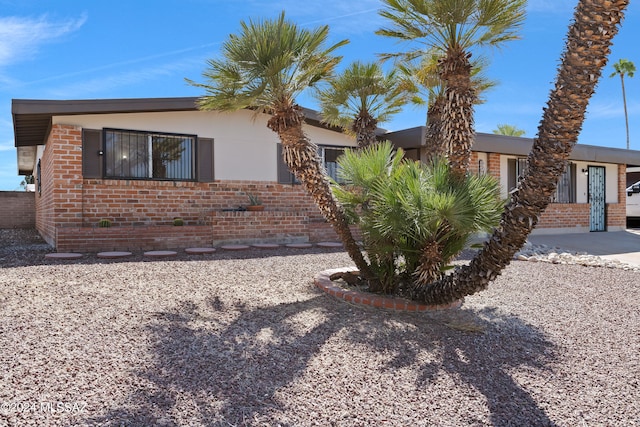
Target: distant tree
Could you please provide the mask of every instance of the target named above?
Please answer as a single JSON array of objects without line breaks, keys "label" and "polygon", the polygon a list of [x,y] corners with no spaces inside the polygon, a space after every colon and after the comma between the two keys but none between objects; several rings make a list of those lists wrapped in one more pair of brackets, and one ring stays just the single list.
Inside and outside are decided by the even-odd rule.
[{"label": "distant tree", "polygon": [[513,125],[507,124],[498,124],[496,129],[492,131],[494,134],[511,136],[518,137],[522,136],[527,132],[521,129],[520,129]]},{"label": "distant tree", "polygon": [[35,182],[35,179],[33,175],[26,175],[24,179],[20,182],[20,187],[21,187],[26,191],[28,187],[27,186],[27,185],[36,183]]},{"label": "distant tree", "polygon": [[625,59],[620,59],[619,61],[613,64],[614,72],[609,76],[612,77],[619,75],[621,80],[623,99],[624,111],[625,115],[626,131],[626,137],[627,149],[631,148],[630,147],[630,143],[629,128],[627,108],[624,81],[624,76],[627,75],[630,77],[633,77],[636,70],[634,63]]}]

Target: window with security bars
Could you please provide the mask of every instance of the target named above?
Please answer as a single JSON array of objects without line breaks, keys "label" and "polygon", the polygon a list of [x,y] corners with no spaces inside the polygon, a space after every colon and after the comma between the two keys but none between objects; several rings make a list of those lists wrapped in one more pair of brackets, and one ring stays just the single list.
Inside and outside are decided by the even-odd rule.
[{"label": "window with security bars", "polygon": [[[337,161],[340,156],[344,153],[345,147],[318,146],[318,153],[322,163],[324,166],[328,176],[337,182],[342,182],[338,175],[339,167]],[[278,183],[295,184],[301,184],[290,171],[282,158],[282,148],[281,144],[277,144]]]},{"label": "window with security bars", "polygon": [[[573,163],[569,163],[562,174],[559,178],[557,187],[555,192],[551,199],[551,203],[576,203],[576,165]],[[518,181],[527,171],[527,158],[519,158],[517,159],[508,159],[508,181],[509,191],[513,190],[516,186]]]},{"label": "window with security bars", "polygon": [[559,178],[556,191],[552,197],[552,203],[576,203],[576,165],[573,163],[569,163]]},{"label": "window with security bars", "polygon": [[110,178],[172,180],[195,180],[195,136],[109,129],[104,129],[105,177]]}]

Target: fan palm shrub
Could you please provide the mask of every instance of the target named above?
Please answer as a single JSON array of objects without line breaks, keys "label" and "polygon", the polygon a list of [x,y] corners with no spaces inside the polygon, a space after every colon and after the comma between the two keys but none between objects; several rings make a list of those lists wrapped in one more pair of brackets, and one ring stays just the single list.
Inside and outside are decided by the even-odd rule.
[{"label": "fan palm shrub", "polygon": [[504,204],[499,195],[499,185],[496,179],[489,176],[467,176],[462,180],[454,178],[454,173],[444,159],[437,159],[429,165],[404,159],[402,149],[395,152],[389,142],[371,146],[359,151],[349,150],[339,159],[341,184],[334,184],[334,192],[343,205],[349,218],[358,224],[362,233],[364,249],[369,259],[372,270],[381,285],[381,291],[385,293],[408,293],[415,283],[432,282],[442,277],[449,268],[452,260],[468,245],[470,237],[475,233],[491,231],[498,223]]}]

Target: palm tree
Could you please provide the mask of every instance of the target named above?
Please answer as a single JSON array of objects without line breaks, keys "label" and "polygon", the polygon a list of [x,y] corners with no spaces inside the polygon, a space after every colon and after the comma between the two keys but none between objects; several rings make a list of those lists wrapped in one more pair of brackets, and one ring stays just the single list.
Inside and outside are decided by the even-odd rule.
[{"label": "palm tree", "polygon": [[418,300],[436,304],[453,301],[484,289],[498,276],[525,242],[527,237],[536,224],[539,216],[548,205],[557,185],[558,178],[566,166],[570,152],[575,144],[583,123],[588,102],[594,91],[609,54],[612,41],[630,0],[580,0],[574,14],[574,21],[569,29],[566,45],[561,61],[554,89],[551,94],[538,129],[538,134],[528,158],[528,171],[520,181],[516,190],[512,192],[499,226],[490,239],[469,265],[461,268],[442,280],[416,288],[413,297]]},{"label": "palm tree", "polygon": [[298,94],[331,74],[341,58],[332,55],[337,48],[347,43],[346,39],[327,48],[328,25],[309,30],[302,29],[285,19],[282,12],[277,20],[241,22],[241,34],[229,36],[222,46],[222,58],[207,61],[209,68],[202,74],[208,82],[204,84],[190,83],[204,89],[207,94],[199,99],[199,108],[206,110],[232,111],[251,107],[258,113],[272,114],[267,123],[268,128],[277,133],[282,143],[283,159],[313,199],[323,215],[332,225],[356,265],[365,277],[370,277],[369,267],[352,235],[342,209],[332,193],[329,182],[319,157],[316,145],[311,142],[303,130],[304,114],[295,100]]},{"label": "palm tree", "polygon": [[408,100],[408,95],[397,78],[395,70],[385,74],[378,63],[363,63],[358,61],[353,63],[339,75],[330,81],[328,86],[319,90],[317,94],[321,104],[321,113],[324,121],[331,125],[353,131],[360,148],[368,146],[377,142],[376,132],[378,123],[389,120],[391,116],[398,113]]},{"label": "palm tree", "polygon": [[348,214],[355,219],[362,232],[364,248],[381,285],[380,291],[386,293],[396,293],[401,285],[405,289],[409,288],[413,279],[430,283],[440,277],[449,267],[450,262],[466,245],[470,236],[479,231],[490,232],[498,223],[504,202],[500,197],[499,181],[489,175],[479,176],[471,174],[460,180],[451,178],[451,170],[443,159],[437,159],[429,165],[404,159],[402,149],[395,151],[389,142],[383,142],[360,150],[347,150],[339,160],[342,183],[335,186],[335,192]]},{"label": "palm tree", "polygon": [[609,76],[612,77],[619,75],[621,80],[623,99],[624,111],[625,114],[627,151],[630,147],[629,127],[627,109],[626,98],[624,82],[624,76],[627,75],[631,78],[633,77],[636,70],[634,63],[625,59],[621,59],[613,65],[615,71]]},{"label": "palm tree", "polygon": [[[447,142],[444,138],[443,130],[445,98],[444,91],[446,84],[440,77],[437,69],[439,61],[438,51],[433,50],[412,61],[405,60],[397,64],[403,78],[403,83],[409,91],[415,94],[412,99],[414,104],[424,104],[425,100],[428,107],[426,128],[424,145],[421,151],[421,159],[428,164],[438,158],[443,158],[447,156]],[[488,64],[484,57],[480,57],[472,61],[471,82],[477,96],[475,103],[480,104],[486,101],[479,95],[498,84],[488,78],[482,73]]]},{"label": "palm tree", "polygon": [[378,30],[377,34],[392,37],[407,42],[415,42],[418,46],[412,51],[405,53],[384,55],[383,58],[402,57],[411,60],[434,49],[439,53],[438,74],[445,84],[443,94],[444,100],[442,110],[442,139],[448,143],[448,159],[456,177],[461,177],[466,174],[470,160],[472,143],[474,138],[473,119],[473,108],[477,95],[471,82],[471,50],[482,46],[500,46],[503,42],[517,38],[517,30],[524,21],[526,0],[460,0],[453,2],[449,0],[382,0],[386,7],[379,14],[391,22],[391,27]]},{"label": "palm tree", "polygon": [[524,135],[527,132],[521,129],[520,129],[513,125],[507,124],[498,124],[496,129],[492,131],[494,134],[510,136],[519,137]]}]

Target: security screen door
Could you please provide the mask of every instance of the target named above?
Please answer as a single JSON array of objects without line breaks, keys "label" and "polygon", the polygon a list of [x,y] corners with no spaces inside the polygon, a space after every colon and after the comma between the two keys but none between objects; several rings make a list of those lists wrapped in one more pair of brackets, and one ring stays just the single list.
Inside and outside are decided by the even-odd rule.
[{"label": "security screen door", "polygon": [[597,166],[588,166],[588,198],[590,205],[590,231],[606,231],[606,226],[605,203],[606,199],[605,194],[605,168]]}]

